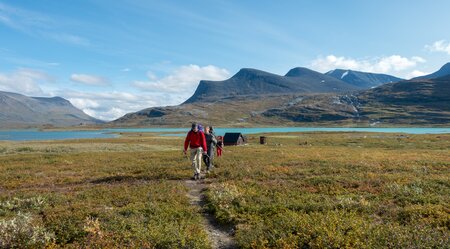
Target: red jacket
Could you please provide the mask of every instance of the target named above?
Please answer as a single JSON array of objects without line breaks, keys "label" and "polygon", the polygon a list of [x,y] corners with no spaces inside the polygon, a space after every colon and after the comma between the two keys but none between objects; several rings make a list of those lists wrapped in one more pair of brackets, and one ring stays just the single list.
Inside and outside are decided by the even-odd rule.
[{"label": "red jacket", "polygon": [[189,131],[185,140],[184,146],[184,150],[187,150],[188,146],[190,146],[190,148],[195,148],[202,147],[205,152],[207,149],[206,145],[206,141],[204,133],[200,131],[197,132]]}]

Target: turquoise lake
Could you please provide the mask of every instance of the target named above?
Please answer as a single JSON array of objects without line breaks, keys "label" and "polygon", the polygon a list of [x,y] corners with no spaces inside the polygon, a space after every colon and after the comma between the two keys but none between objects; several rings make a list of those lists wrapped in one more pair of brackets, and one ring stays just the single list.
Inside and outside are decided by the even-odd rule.
[{"label": "turquoise lake", "polygon": [[54,140],[77,139],[100,138],[112,138],[117,137],[120,135],[108,133],[102,130],[94,131],[51,131],[29,130],[0,130],[0,140],[21,141],[46,140]]},{"label": "turquoise lake", "polygon": [[[107,129],[92,131],[51,131],[29,130],[0,130],[0,140],[22,141],[43,140],[85,139],[102,138],[112,138],[120,136],[118,133],[136,132],[145,133],[165,133],[161,136],[184,136],[189,129],[187,128],[124,128],[122,129]],[[421,134],[439,134],[450,133],[450,128],[349,128],[301,127],[267,127],[265,128],[216,128],[215,131],[216,135],[223,135],[227,132],[240,132],[244,134],[274,133],[297,132],[313,132],[317,131],[322,132],[367,132],[390,133]]]}]

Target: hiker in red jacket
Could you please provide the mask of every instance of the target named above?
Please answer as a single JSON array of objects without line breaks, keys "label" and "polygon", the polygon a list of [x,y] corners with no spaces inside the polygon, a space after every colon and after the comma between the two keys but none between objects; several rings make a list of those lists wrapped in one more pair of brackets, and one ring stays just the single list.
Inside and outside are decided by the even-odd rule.
[{"label": "hiker in red jacket", "polygon": [[192,162],[192,166],[194,169],[194,174],[193,179],[198,181],[201,177],[200,176],[201,168],[202,154],[206,154],[207,149],[205,136],[203,132],[199,131],[197,123],[193,123],[191,129],[188,133],[184,145],[184,154],[188,154],[187,153],[188,146],[190,149],[190,159]]}]

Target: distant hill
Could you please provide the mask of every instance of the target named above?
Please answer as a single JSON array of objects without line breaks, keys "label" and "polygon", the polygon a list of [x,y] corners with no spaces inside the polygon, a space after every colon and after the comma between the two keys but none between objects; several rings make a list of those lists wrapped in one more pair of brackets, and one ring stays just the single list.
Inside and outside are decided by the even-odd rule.
[{"label": "distant hill", "polygon": [[450,75],[450,62],[444,65],[437,71],[431,74],[414,78],[414,80],[419,79],[430,79],[437,78],[445,76]]},{"label": "distant hill", "polygon": [[339,69],[335,69],[324,74],[338,79],[339,79],[352,85],[359,88],[366,89],[379,86],[380,84],[396,82],[403,80],[403,79],[393,76],[385,74],[380,74],[363,72],[350,70]]},{"label": "distant hill", "polygon": [[21,128],[42,126],[44,125],[60,127],[65,126],[71,126],[83,124],[98,124],[103,122],[88,115],[76,108],[67,100],[60,97],[45,98],[41,97],[28,97],[20,94],[0,91],[0,128]]},{"label": "distant hill", "polygon": [[274,74],[255,69],[244,68],[229,79],[222,81],[201,81],[192,97],[188,99],[185,103],[192,103],[202,101],[213,101],[219,98],[249,95],[255,96],[269,94],[304,93],[313,93],[342,92],[356,90],[357,88],[347,83],[329,76],[304,68],[295,68],[291,70],[284,76]]},{"label": "distant hill", "polygon": [[450,124],[450,76],[433,79],[420,79],[384,84],[378,87],[368,90],[348,95],[317,95],[306,98],[292,105],[279,107],[265,111],[262,115],[269,117],[274,117],[296,122],[318,122],[337,121],[375,124],[379,123],[384,124],[403,124],[416,125],[439,124],[446,125]]}]

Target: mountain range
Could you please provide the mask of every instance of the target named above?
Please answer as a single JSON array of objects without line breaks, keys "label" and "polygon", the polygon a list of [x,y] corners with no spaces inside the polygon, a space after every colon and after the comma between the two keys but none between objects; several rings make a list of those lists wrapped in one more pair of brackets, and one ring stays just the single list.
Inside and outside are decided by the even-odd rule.
[{"label": "mountain range", "polygon": [[120,127],[151,126],[184,126],[193,121],[221,126],[294,125],[311,123],[353,125],[390,124],[409,125],[450,125],[450,62],[436,72],[409,80],[405,80],[389,75],[338,69],[330,71],[324,74],[302,67],[293,68],[284,75],[274,74],[255,69],[244,68],[227,80],[221,81],[200,81],[195,93],[181,105],[165,107],[154,107],[127,114],[120,118],[105,124],[74,107],[69,101],[59,97],[48,98],[30,97],[14,93],[0,92],[0,128],[22,128],[46,126],[64,126],[97,125]]},{"label": "mountain range", "polygon": [[247,68],[242,69],[229,79],[222,81],[207,81],[201,80],[193,96],[184,103],[204,102],[214,101],[218,98],[241,96],[252,96],[270,94],[283,94],[295,92],[300,93],[314,93],[341,92],[357,90],[357,87],[335,78],[306,68],[299,67],[290,70],[286,75],[282,76],[255,69]]},{"label": "mountain range", "polygon": [[100,124],[103,122],[88,115],[76,108],[67,100],[60,97],[45,98],[43,97],[30,97],[15,93],[5,92],[0,91],[0,128],[24,128],[44,126],[54,126],[59,127],[68,126]]},{"label": "mountain range", "polygon": [[[201,81],[193,96],[179,106],[149,108],[134,113],[130,113],[108,124],[112,126],[181,126],[193,121],[222,126],[291,125],[310,122],[328,124],[359,125],[387,124],[392,125],[450,125],[450,79],[449,64],[445,64],[439,71],[424,77],[407,80],[388,75],[337,69],[324,74],[305,68],[295,68],[282,76],[254,69],[242,69],[228,80],[220,81]],[[445,77],[432,78],[437,75]]]}]

